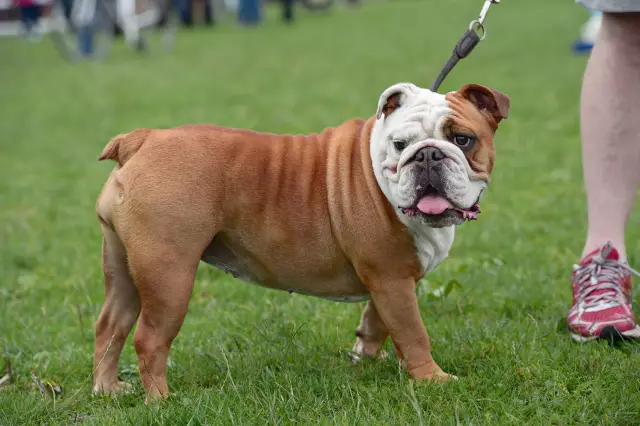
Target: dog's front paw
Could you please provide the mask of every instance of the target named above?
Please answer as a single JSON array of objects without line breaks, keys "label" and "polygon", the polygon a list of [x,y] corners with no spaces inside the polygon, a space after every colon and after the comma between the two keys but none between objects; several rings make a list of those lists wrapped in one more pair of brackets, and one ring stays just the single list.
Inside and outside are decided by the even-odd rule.
[{"label": "dog's front paw", "polygon": [[160,394],[159,392],[151,391],[145,395],[144,401],[145,405],[154,406],[160,406],[163,404],[165,404],[168,399],[175,396],[175,394],[171,392],[167,394]]},{"label": "dog's front paw", "polygon": [[104,394],[108,395],[112,395],[127,394],[133,392],[133,386],[129,383],[122,381],[118,381],[110,384],[103,383],[105,382],[95,384],[93,388],[93,394],[96,395]]},{"label": "dog's front paw", "polygon": [[432,362],[410,370],[409,372],[412,378],[419,382],[425,381],[430,382],[447,382],[458,379],[457,376],[445,373],[435,362]]}]

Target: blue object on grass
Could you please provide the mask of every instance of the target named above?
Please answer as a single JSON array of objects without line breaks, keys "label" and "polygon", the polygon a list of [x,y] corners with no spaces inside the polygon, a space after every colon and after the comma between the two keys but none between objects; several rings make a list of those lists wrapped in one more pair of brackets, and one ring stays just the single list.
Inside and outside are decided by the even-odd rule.
[{"label": "blue object on grass", "polygon": [[582,53],[589,53],[592,49],[594,45],[593,43],[580,40],[576,40],[572,45],[572,51],[579,54]]}]

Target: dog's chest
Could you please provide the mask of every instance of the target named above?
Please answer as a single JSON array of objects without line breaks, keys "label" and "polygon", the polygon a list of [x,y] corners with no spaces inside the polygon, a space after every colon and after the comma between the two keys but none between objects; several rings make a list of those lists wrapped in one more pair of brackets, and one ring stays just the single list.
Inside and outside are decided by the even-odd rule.
[{"label": "dog's chest", "polygon": [[444,228],[429,228],[413,229],[409,226],[409,230],[413,238],[417,255],[424,270],[425,275],[432,271],[447,257],[454,240],[455,232],[455,226]]}]

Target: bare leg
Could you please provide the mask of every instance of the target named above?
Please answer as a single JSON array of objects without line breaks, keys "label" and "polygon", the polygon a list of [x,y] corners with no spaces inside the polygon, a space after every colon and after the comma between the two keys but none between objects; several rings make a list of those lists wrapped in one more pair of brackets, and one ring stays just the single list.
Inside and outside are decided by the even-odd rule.
[{"label": "bare leg", "polygon": [[619,252],[623,262],[626,258],[624,232],[637,190],[640,186],[640,122],[638,118],[640,93],[640,13],[613,14],[605,13],[599,34],[585,73],[581,101],[581,124],[583,164],[588,206],[588,234],[583,254],[588,254],[609,240]]},{"label": "bare leg", "polygon": [[387,355],[381,349],[390,334],[387,329],[375,308],[372,301],[369,301],[366,306],[362,314],[360,324],[356,330],[356,341],[353,348],[353,352],[359,357],[383,358]]},{"label": "bare leg", "polygon": [[140,303],[137,290],[128,270],[125,249],[116,234],[103,225],[103,246],[102,250],[105,287],[105,301],[96,325],[96,335],[94,361],[94,392],[116,393],[131,388],[128,384],[118,381],[118,363],[123,346],[140,311]]}]

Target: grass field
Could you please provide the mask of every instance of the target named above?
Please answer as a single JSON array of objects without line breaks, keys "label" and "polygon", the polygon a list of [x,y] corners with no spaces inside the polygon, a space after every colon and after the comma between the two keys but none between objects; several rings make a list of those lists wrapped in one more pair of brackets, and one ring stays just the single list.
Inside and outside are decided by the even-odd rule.
[{"label": "grass field", "polygon": [[[161,409],[144,406],[130,337],[120,364],[121,375],[136,386],[137,393],[115,399],[90,396],[94,324],[103,300],[99,228],[94,211],[95,199],[112,165],[95,161],[108,139],[138,127],[165,127],[191,123],[212,123],[278,132],[312,132],[353,117],[373,115],[380,91],[398,80],[429,86],[467,23],[479,12],[480,0],[374,2],[357,10],[338,8],[327,15],[300,13],[293,27],[282,26],[273,16],[262,28],[246,29],[230,26],[179,33],[175,54],[140,58],[120,47],[106,63],[68,64],[60,60],[49,41],[34,45],[13,39],[0,39],[0,364],[10,359],[15,380],[0,390],[0,426],[19,424],[249,424],[640,424],[640,346],[628,344],[613,349],[605,343],[575,344],[566,331],[565,315],[571,301],[570,272],[581,251],[586,221],[579,149],[578,99],[585,58],[572,56],[568,48],[588,14],[571,0],[505,1],[488,15],[488,39],[452,73],[441,90],[452,90],[469,81],[490,85],[512,96],[512,110],[497,136],[497,166],[489,192],[483,197],[481,220],[461,226],[450,257],[427,280],[419,298],[435,358],[445,370],[462,378],[447,385],[414,385],[397,367],[396,358],[353,365],[347,356],[363,304],[342,304],[263,289],[236,281],[202,264],[187,318],[170,354],[169,385],[174,395]],[[628,236],[630,265],[640,266],[640,214],[632,215]],[[45,399],[32,381],[59,383],[63,394]],[[434,299],[428,291],[455,279],[460,284],[446,298]]]}]

